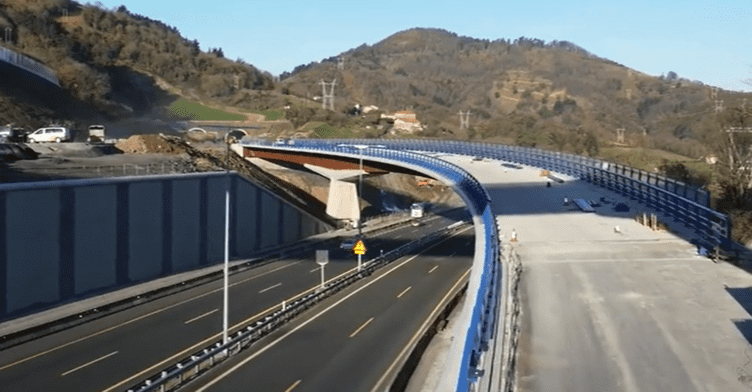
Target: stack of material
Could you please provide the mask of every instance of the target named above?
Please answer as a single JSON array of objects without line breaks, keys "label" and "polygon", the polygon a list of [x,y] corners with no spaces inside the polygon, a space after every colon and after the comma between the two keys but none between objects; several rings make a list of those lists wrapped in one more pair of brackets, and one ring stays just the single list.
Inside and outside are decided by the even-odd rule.
[{"label": "stack of material", "polygon": [[174,143],[170,143],[159,135],[153,134],[147,134],[143,135],[134,135],[117,143],[116,147],[125,153],[135,154],[158,153],[180,154],[186,152],[186,151]]}]

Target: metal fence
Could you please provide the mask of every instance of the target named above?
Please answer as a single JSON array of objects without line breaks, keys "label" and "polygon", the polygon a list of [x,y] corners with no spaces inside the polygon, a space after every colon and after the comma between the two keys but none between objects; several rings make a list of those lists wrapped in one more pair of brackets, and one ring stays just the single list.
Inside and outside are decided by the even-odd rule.
[{"label": "metal fence", "polygon": [[732,248],[730,219],[725,215],[710,208],[710,195],[706,190],[653,173],[598,159],[563,153],[524,147],[448,140],[385,140],[363,139],[296,139],[293,146],[334,146],[347,144],[380,145],[392,149],[463,155],[494,159],[527,165],[569,175],[596,184],[638,200],[660,211],[665,212],[692,229],[700,236],[699,245],[708,249],[728,249]]},{"label": "metal fence", "polygon": [[14,65],[34,74],[58,86],[60,86],[58,78],[52,69],[35,60],[4,47],[0,47],[0,61],[4,61]]},{"label": "metal fence", "polygon": [[34,168],[34,173],[52,177],[79,177],[81,178],[104,177],[138,176],[145,175],[157,175],[178,174],[202,172],[217,172],[225,170],[200,170],[188,163],[170,162],[165,163],[135,164],[130,163],[119,165],[82,165],[78,166],[74,165],[59,167],[44,167]]}]

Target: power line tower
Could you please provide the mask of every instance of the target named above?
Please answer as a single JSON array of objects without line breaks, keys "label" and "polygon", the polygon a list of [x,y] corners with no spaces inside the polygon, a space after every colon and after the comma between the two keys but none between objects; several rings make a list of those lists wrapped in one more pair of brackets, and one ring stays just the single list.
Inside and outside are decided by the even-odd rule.
[{"label": "power line tower", "polygon": [[468,110],[465,114],[461,111],[459,111],[460,121],[460,130],[465,130],[469,129],[469,121],[470,111]]},{"label": "power line tower", "polygon": [[723,100],[715,100],[715,113],[721,113],[723,110]]},{"label": "power line tower", "polygon": [[[336,84],[336,78],[330,84],[321,80],[320,84],[322,85],[322,107],[324,110],[328,109],[334,111],[334,88]],[[327,85],[331,86],[327,94]]]},{"label": "power line tower", "polygon": [[344,67],[345,61],[344,57],[338,57],[338,62],[337,66],[338,70],[344,70]]},{"label": "power line tower", "polygon": [[617,136],[617,140],[615,141],[619,144],[625,144],[625,128],[620,128],[616,129]]},{"label": "power line tower", "polygon": [[714,86],[711,90],[711,99],[714,103],[714,113],[719,113],[723,111],[723,100],[719,100],[718,97],[718,88]]}]

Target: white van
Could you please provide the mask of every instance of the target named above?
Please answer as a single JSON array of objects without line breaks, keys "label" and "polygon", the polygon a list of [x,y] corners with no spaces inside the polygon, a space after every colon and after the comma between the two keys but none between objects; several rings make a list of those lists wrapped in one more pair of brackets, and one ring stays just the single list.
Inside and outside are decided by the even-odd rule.
[{"label": "white van", "polygon": [[56,142],[69,141],[71,137],[69,128],[64,127],[44,127],[46,128],[41,128],[32,133],[27,136],[28,143],[43,142]]}]

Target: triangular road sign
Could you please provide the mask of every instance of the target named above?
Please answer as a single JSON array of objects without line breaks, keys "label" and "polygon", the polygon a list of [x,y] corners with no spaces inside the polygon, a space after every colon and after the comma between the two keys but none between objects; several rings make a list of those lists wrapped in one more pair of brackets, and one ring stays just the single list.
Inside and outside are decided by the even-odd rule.
[{"label": "triangular road sign", "polygon": [[357,254],[362,255],[366,253],[366,247],[364,243],[361,239],[359,239],[352,249],[355,254]]}]

